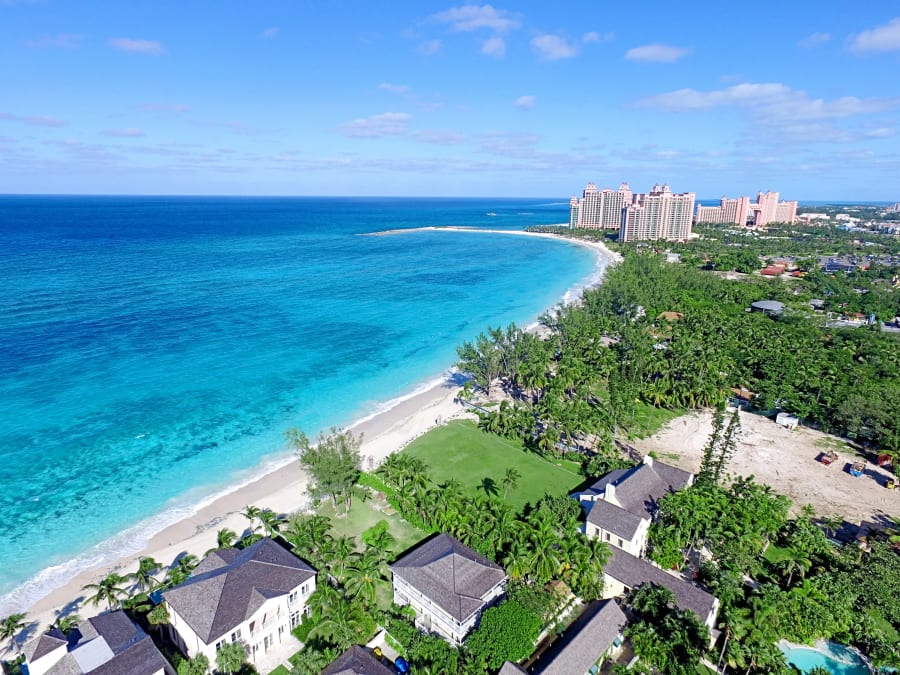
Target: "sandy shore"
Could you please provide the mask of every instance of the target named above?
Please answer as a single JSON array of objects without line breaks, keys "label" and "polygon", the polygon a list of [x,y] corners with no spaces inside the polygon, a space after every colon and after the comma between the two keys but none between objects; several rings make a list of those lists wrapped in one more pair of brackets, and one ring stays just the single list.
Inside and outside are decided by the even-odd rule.
[{"label": "sandy shore", "polygon": [[[242,534],[250,524],[240,513],[249,504],[284,514],[306,509],[308,502],[306,493],[307,477],[295,461],[209,503],[192,516],[177,522],[152,537],[143,551],[108,564],[82,571],[27,609],[28,623],[37,622],[42,630],[55,620],[55,612],[63,607],[70,608],[85,597],[82,586],[95,582],[111,572],[122,574],[134,571],[138,557],[150,556],[167,566],[182,554],[189,553],[201,557],[208,550],[215,547],[218,529],[228,528]],[[364,441],[361,449],[364,470],[375,467],[389,454],[401,448],[436,425],[465,414],[454,401],[460,386],[448,378],[446,381],[402,401],[390,409],[352,427],[355,434],[363,434]],[[105,608],[82,605],[75,611],[83,618],[99,613]]]},{"label": "sandy shore", "polygon": [[[167,566],[186,552],[201,557],[208,550],[215,547],[217,532],[224,527],[242,534],[250,524],[240,513],[249,504],[283,514],[307,509],[307,477],[296,462],[291,462],[209,503],[192,515],[169,526],[154,535],[140,552],[81,571],[28,607],[3,607],[4,612],[26,611],[29,628],[26,632],[29,639],[54,621],[58,611],[65,608],[65,613],[77,612],[83,619],[98,613],[104,609],[82,604],[85,594],[82,588],[113,572],[123,575],[136,570],[138,558],[150,556]],[[467,414],[453,401],[461,385],[448,377],[428,389],[403,399],[391,408],[351,427],[355,434],[363,433],[364,440],[361,449],[364,471],[375,467],[388,455],[405,447],[408,443],[437,425]],[[579,291],[598,284],[605,266],[621,258],[601,243],[566,239],[570,242],[593,249],[598,256],[599,274],[593,276]],[[419,228],[423,230],[476,232],[560,239],[557,235],[510,230],[493,230],[458,228]],[[377,234],[399,234],[417,230],[396,230]]]}]

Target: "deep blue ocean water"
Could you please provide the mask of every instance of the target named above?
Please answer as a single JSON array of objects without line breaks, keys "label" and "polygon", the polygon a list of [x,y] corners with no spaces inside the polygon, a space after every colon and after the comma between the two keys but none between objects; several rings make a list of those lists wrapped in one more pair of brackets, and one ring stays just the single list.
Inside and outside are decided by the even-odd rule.
[{"label": "deep blue ocean water", "polygon": [[29,604],[46,589],[48,577],[68,577],[83,566],[139,550],[150,532],[188,513],[202,499],[284,457],[283,430],[294,425],[313,435],[325,427],[350,423],[438,375],[455,361],[455,345],[492,325],[529,322],[597,270],[593,253],[570,244],[508,235],[430,232],[374,237],[359,234],[388,229],[440,225],[520,229],[528,225],[567,222],[569,204],[563,200],[263,198],[61,197],[3,196],[0,200],[0,514],[5,529],[0,567],[0,611]]}]

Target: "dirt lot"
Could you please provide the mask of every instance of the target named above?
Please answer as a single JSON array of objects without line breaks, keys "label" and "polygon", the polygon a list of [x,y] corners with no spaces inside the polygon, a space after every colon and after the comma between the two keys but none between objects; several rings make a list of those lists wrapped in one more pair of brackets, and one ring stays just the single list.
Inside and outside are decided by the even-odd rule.
[{"label": "dirt lot", "polygon": [[[741,412],[742,427],[736,453],[728,468],[730,473],[744,476],[753,475],[758,482],[767,484],[793,501],[793,512],[806,504],[811,504],[819,516],[841,515],[848,523],[859,524],[862,520],[883,521],[886,515],[897,516],[900,512],[900,490],[888,491],[884,483],[893,474],[868,461],[862,477],[852,477],[848,471],[849,464],[861,458],[855,449],[839,438],[806,428],[790,431],[759,415]],[[704,446],[707,442],[712,428],[710,411],[685,415],[674,420],[650,438],[634,441],[633,445],[643,453],[655,451],[659,459],[692,471],[698,471]],[[829,467],[816,460],[822,451],[836,450],[840,458]]]}]

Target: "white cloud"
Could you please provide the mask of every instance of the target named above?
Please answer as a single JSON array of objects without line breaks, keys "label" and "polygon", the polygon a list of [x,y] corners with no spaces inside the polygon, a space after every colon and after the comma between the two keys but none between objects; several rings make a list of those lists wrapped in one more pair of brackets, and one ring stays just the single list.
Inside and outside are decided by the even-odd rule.
[{"label": "white cloud", "polygon": [[53,35],[45,35],[36,40],[25,40],[24,45],[30,48],[54,48],[71,49],[80,47],[85,36],[83,34],[65,33],[61,33]]},{"label": "white cloud", "polygon": [[103,133],[108,136],[127,138],[142,137],[146,136],[145,132],[141,129],[137,128],[121,128],[119,129],[113,129],[105,130]]},{"label": "white cloud", "polygon": [[268,39],[272,39],[276,37],[281,30],[277,27],[270,27],[261,32],[261,37]]},{"label": "white cloud", "polygon": [[167,112],[180,114],[191,110],[191,106],[189,104],[179,103],[146,103],[138,106],[141,110],[148,112]]},{"label": "white cloud", "polygon": [[608,32],[601,34],[595,31],[591,31],[584,34],[581,39],[582,43],[587,44],[604,42],[608,42],[614,39],[615,35],[611,32]]},{"label": "white cloud", "polygon": [[815,32],[799,41],[798,46],[805,48],[813,48],[823,44],[829,41],[831,37],[830,33],[819,32]]},{"label": "white cloud", "polygon": [[360,118],[341,125],[337,130],[341,135],[358,138],[377,138],[387,136],[395,136],[406,135],[409,130],[408,125],[412,118],[411,114],[400,112],[386,112],[365,118]]},{"label": "white cloud", "polygon": [[429,19],[435,22],[449,24],[451,30],[458,32],[470,32],[485,28],[501,33],[518,28],[522,24],[519,15],[505,10],[499,10],[490,5],[464,5],[434,14]]},{"label": "white cloud", "polygon": [[109,45],[114,48],[124,51],[152,55],[161,55],[165,50],[163,46],[160,42],[148,40],[125,38],[114,38],[109,40]]},{"label": "white cloud", "polygon": [[692,111],[732,105],[753,109],[759,116],[772,120],[811,120],[847,117],[883,111],[898,106],[898,99],[873,98],[863,99],[849,96],[826,101],[822,99],[813,99],[804,91],[792,89],[782,83],[745,83],[722,89],[703,92],[692,89],[681,89],[647,98],[638,102],[639,107],[657,107],[674,111]]},{"label": "white cloud", "polygon": [[885,24],[862,32],[858,34],[850,36],[848,43],[850,50],[858,53],[895,51],[900,49],[900,16]]},{"label": "white cloud", "polygon": [[481,48],[481,53],[486,55],[493,56],[497,58],[501,58],[505,56],[506,50],[506,44],[503,38],[499,36],[494,36],[484,41]]},{"label": "white cloud", "polygon": [[517,98],[513,104],[517,109],[522,110],[531,110],[535,105],[536,101],[536,97],[532,95],[524,95]]},{"label": "white cloud", "polygon": [[380,83],[377,88],[380,90],[398,94],[403,94],[409,92],[410,88],[408,85],[395,84],[389,83]]},{"label": "white cloud", "polygon": [[868,138],[888,138],[896,135],[896,130],[892,128],[888,127],[879,127],[865,132],[864,135]]},{"label": "white cloud", "polygon": [[434,129],[432,130],[425,130],[414,132],[413,137],[418,141],[441,145],[455,145],[461,143],[465,140],[465,136],[458,132],[452,130],[442,129]]},{"label": "white cloud", "polygon": [[651,44],[633,48],[627,51],[625,55],[626,59],[631,61],[646,62],[669,63],[675,62],[690,52],[690,50],[684,48],[661,44]]},{"label": "white cloud", "polygon": [[442,42],[437,39],[426,41],[419,44],[418,48],[418,52],[426,56],[430,56],[438,53],[442,47]]},{"label": "white cloud", "polygon": [[10,113],[0,112],[0,120],[16,121],[30,126],[49,127],[60,127],[66,124],[63,120],[45,115],[19,115]]},{"label": "white cloud", "polygon": [[543,60],[551,61],[574,57],[578,54],[576,48],[560,36],[552,34],[545,34],[532,38],[531,43],[532,47],[539,57]]}]

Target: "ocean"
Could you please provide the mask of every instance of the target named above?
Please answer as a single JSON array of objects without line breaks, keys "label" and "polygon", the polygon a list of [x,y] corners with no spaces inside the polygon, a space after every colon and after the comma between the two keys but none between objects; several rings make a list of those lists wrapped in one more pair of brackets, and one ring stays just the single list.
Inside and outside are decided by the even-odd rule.
[{"label": "ocean", "polygon": [[360,235],[388,229],[457,225],[504,230],[568,221],[568,202],[560,200],[502,199],[275,198],[1,196],[0,201],[0,516],[4,525],[4,544],[0,551],[0,615],[26,607],[46,593],[53,579],[68,578],[84,568],[140,550],[152,534],[192,512],[204,501],[287,460],[283,431],[296,425],[312,436],[331,425],[345,425],[371,414],[441,376],[456,359],[455,346],[492,325],[527,324],[599,271],[594,253],[576,246],[537,238],[428,231],[377,237]]}]

